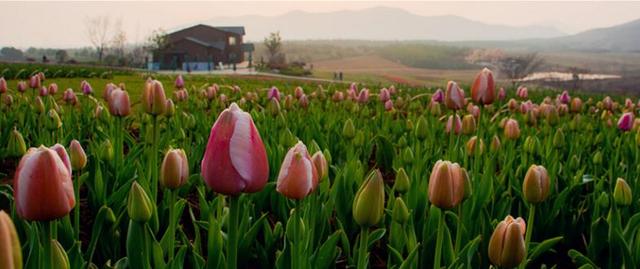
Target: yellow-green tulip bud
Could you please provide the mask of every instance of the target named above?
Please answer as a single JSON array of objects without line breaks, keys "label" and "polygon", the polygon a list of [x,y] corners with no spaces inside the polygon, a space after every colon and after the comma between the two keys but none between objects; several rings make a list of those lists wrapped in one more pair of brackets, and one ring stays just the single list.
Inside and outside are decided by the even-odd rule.
[{"label": "yellow-green tulip bud", "polygon": [[35,103],[34,104],[36,111],[40,114],[44,113],[45,109],[45,106],[43,100],[39,97],[41,96],[37,96],[35,99]]},{"label": "yellow-green tulip bud", "polygon": [[8,141],[7,150],[8,155],[11,157],[19,157],[23,156],[26,152],[26,145],[24,139],[22,135],[18,130],[14,128],[10,134]]},{"label": "yellow-green tulip bud", "polygon": [[565,136],[563,131],[562,128],[558,128],[555,133],[553,139],[553,143],[554,147],[559,148],[563,147],[565,143]]},{"label": "yellow-green tulip bud", "polygon": [[475,119],[472,114],[468,114],[464,116],[462,122],[462,133],[466,135],[469,135],[475,132],[476,130],[476,123]]},{"label": "yellow-green tulip bud", "polygon": [[603,164],[602,163],[603,157],[601,152],[599,151],[598,151],[593,155],[593,159],[592,159],[594,164],[597,165]]},{"label": "yellow-green tulip bud", "polygon": [[411,148],[410,147],[406,147],[403,152],[403,162],[406,164],[410,164],[412,163],[414,158],[414,154]]},{"label": "yellow-green tulip bud", "polygon": [[70,146],[70,155],[72,168],[75,170],[79,170],[84,168],[86,165],[87,161],[87,157],[84,150],[78,141],[74,139],[71,143]]},{"label": "yellow-green tulip bud", "polygon": [[410,187],[410,180],[404,168],[400,168],[397,172],[395,179],[393,189],[394,187],[394,190],[400,193],[407,193]]},{"label": "yellow-green tulip bud", "polygon": [[68,257],[66,251],[58,241],[54,239],[51,240],[51,241],[52,269],[66,269],[70,268],[70,265]]},{"label": "yellow-green tulip bud", "polygon": [[632,192],[630,187],[624,179],[620,178],[618,178],[614,189],[614,194],[613,194],[616,204],[620,206],[626,206],[631,205],[632,201]]},{"label": "yellow-green tulip bud", "polygon": [[356,132],[355,128],[351,119],[348,119],[345,123],[343,129],[343,136],[347,139],[352,139],[355,137],[356,133]]},{"label": "yellow-green tulip bud", "polygon": [[528,136],[525,140],[524,147],[523,147],[526,153],[532,154],[536,153],[538,146],[538,142],[537,138],[532,136]]},{"label": "yellow-green tulip bud", "polygon": [[479,140],[479,148],[475,148],[478,140],[477,136],[474,136],[470,138],[466,144],[467,155],[470,156],[483,154],[484,150],[484,143],[482,139]]},{"label": "yellow-green tulip bud", "polygon": [[498,152],[501,146],[501,142],[498,136],[496,135],[494,135],[491,142],[490,148],[492,152]]},{"label": "yellow-green tulip bud", "polygon": [[10,216],[3,211],[0,211],[0,268],[15,269],[21,269],[23,265],[22,260],[22,252],[20,244],[19,238],[12,220]]},{"label": "yellow-green tulip bud", "polygon": [[372,171],[364,181],[355,196],[352,209],[355,222],[363,227],[369,227],[377,224],[382,218],[384,211],[384,202],[385,198],[383,178],[379,170],[376,169]]},{"label": "yellow-green tulip bud", "polygon": [[418,120],[415,130],[415,134],[418,139],[423,140],[427,137],[429,131],[428,128],[428,124],[425,118],[421,116]]},{"label": "yellow-green tulip bud", "polygon": [[462,174],[464,181],[464,195],[463,199],[466,199],[472,196],[473,192],[473,189],[471,180],[469,175],[466,169],[464,168],[462,168]]},{"label": "yellow-green tulip bud", "polygon": [[111,141],[108,139],[106,139],[100,146],[100,156],[103,161],[108,162],[112,161],[114,157],[114,150]]},{"label": "yellow-green tulip bud", "polygon": [[396,222],[402,224],[406,223],[408,220],[410,216],[409,211],[404,202],[400,197],[397,197],[395,201],[394,206],[392,212],[392,219]]},{"label": "yellow-green tulip bud", "polygon": [[56,130],[62,127],[62,122],[58,114],[54,109],[50,109],[47,114],[46,127],[50,130]]},{"label": "yellow-green tulip bud", "polygon": [[151,218],[154,209],[151,201],[144,189],[135,181],[134,181],[132,185],[128,196],[127,207],[127,211],[130,218],[135,221],[140,222],[147,222]]}]

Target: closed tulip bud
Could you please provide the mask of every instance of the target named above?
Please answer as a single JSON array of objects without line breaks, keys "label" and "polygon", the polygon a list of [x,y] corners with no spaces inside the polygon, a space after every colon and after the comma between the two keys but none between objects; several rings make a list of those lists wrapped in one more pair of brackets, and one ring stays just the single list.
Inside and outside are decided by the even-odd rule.
[{"label": "closed tulip bud", "polygon": [[519,108],[518,103],[515,99],[514,100],[513,98],[508,101],[507,105],[510,111],[513,112],[517,110]]},{"label": "closed tulip bud", "polygon": [[83,93],[83,94],[87,95],[91,95],[93,92],[92,86],[85,80],[84,79],[81,83],[81,89]]},{"label": "closed tulip bud", "polygon": [[6,106],[7,107],[11,107],[13,103],[13,97],[11,95],[7,94],[3,96],[3,101]]},{"label": "closed tulip bud", "polygon": [[6,80],[5,81],[4,77],[0,77],[0,94],[6,93],[6,92],[8,88]]},{"label": "closed tulip bud", "polygon": [[506,93],[505,89],[501,87],[498,92],[498,100],[503,101],[504,101],[506,97]]},{"label": "closed tulip bud", "polygon": [[527,202],[532,203],[539,203],[544,201],[548,197],[550,190],[550,180],[546,169],[542,166],[532,165],[528,170],[525,176],[522,189],[524,198]]},{"label": "closed tulip bud", "polygon": [[523,99],[527,99],[528,97],[528,91],[527,87],[523,86],[519,86],[517,89],[516,94],[519,98]]},{"label": "closed tulip bud", "polygon": [[329,170],[328,169],[328,162],[324,155],[322,151],[316,151],[318,152],[314,153],[311,159],[317,171],[318,175],[319,181],[321,181],[327,178]]},{"label": "closed tulip bud", "polygon": [[436,103],[440,103],[444,102],[444,94],[442,90],[443,89],[438,89],[432,94],[431,99],[431,101]]},{"label": "closed tulip bud", "polygon": [[70,264],[66,251],[58,241],[52,238],[50,242],[51,246],[50,245],[51,253],[51,260],[53,267],[51,268],[60,269],[66,269],[70,268]]},{"label": "closed tulip bud", "polygon": [[14,178],[14,190],[15,204],[18,214],[23,218],[27,220],[46,221],[57,219],[65,216],[70,212],[75,205],[74,191],[71,179],[71,169],[68,155],[62,146],[58,144],[50,148],[42,146],[38,148],[30,148],[28,152],[23,156],[16,170]]},{"label": "closed tulip bud", "polygon": [[84,150],[81,145],[78,141],[74,139],[74,140],[71,141],[70,146],[70,153],[71,165],[73,169],[78,170],[83,169],[86,165],[87,161],[87,157]]},{"label": "closed tulip bud", "polygon": [[101,143],[100,148],[100,156],[102,160],[106,162],[110,162],[113,160],[114,154],[114,150],[111,141],[107,138],[105,141]]},{"label": "closed tulip bud", "polygon": [[178,75],[176,78],[175,82],[175,86],[177,89],[181,89],[184,88],[185,85],[184,80],[182,76],[183,75]]},{"label": "closed tulip bud", "polygon": [[51,130],[55,130],[61,128],[62,126],[62,122],[58,114],[55,109],[50,109],[47,114],[47,119],[46,124],[47,128]]},{"label": "closed tulip bud", "polygon": [[476,130],[476,122],[474,117],[473,116],[473,115],[468,114],[464,116],[463,115],[462,124],[462,133],[466,135],[468,135],[474,133]]},{"label": "closed tulip bud", "polygon": [[448,161],[438,160],[433,168],[429,179],[428,186],[429,201],[436,206],[442,209],[450,209],[455,207],[462,201],[465,192],[464,189],[465,181],[462,168],[456,163],[452,163]]},{"label": "closed tulip bud", "polygon": [[493,103],[495,96],[495,83],[494,78],[492,72],[487,68],[485,68],[477,74],[471,88],[471,92],[472,98],[475,102],[484,105]]},{"label": "closed tulip bud", "polygon": [[428,124],[426,120],[423,116],[420,116],[416,124],[415,132],[416,136],[419,140],[425,140],[429,133]]},{"label": "closed tulip bud", "polygon": [[270,88],[267,93],[267,98],[271,100],[273,99],[280,100],[280,93],[277,87],[274,86]]},{"label": "closed tulip bud", "polygon": [[526,253],[525,239],[526,225],[522,218],[513,219],[511,216],[507,216],[504,220],[499,223],[493,233],[490,239],[488,249],[488,253],[491,263],[499,267],[510,268],[516,267],[524,260]]},{"label": "closed tulip bud", "polygon": [[593,163],[596,165],[602,164],[602,161],[603,157],[601,152],[600,151],[596,151],[592,158]]},{"label": "closed tulip bud", "polygon": [[162,164],[160,174],[160,185],[165,188],[172,189],[176,189],[180,187],[185,184],[188,178],[189,174],[189,166],[187,158],[184,150],[180,149],[170,149],[165,155]]},{"label": "closed tulip bud", "polygon": [[385,110],[388,111],[393,111],[394,107],[393,102],[392,100],[387,100],[384,104]]},{"label": "closed tulip bud", "polygon": [[51,83],[48,87],[48,94],[55,95],[57,93],[58,89],[59,89],[57,84],[55,83]]},{"label": "closed tulip bud", "polygon": [[514,140],[518,139],[520,136],[520,130],[518,124],[518,122],[514,119],[508,119],[505,123],[504,129],[504,133],[505,137],[509,139]]},{"label": "closed tulip bud", "polygon": [[390,100],[391,97],[388,89],[384,88],[380,90],[379,96],[379,100],[383,103],[385,103]]},{"label": "closed tulip bud", "polygon": [[48,91],[47,87],[43,86],[41,87],[40,87],[38,92],[39,96],[43,97],[48,95]]},{"label": "closed tulip bud", "polygon": [[0,211],[0,268],[15,269],[19,269],[23,267],[22,260],[22,252],[20,242],[13,222],[10,216],[4,211]]},{"label": "closed tulip bud", "polygon": [[292,95],[289,95],[285,96],[283,104],[285,109],[290,110],[293,106],[293,97]]},{"label": "closed tulip bud", "polygon": [[614,194],[613,194],[616,204],[620,206],[627,206],[631,205],[632,201],[632,192],[630,187],[624,179],[620,178],[616,179],[616,184],[614,190]]},{"label": "closed tulip bud", "polygon": [[107,83],[104,88],[102,97],[103,97],[104,100],[108,102],[110,101],[110,97],[113,90],[114,90],[119,87],[117,86],[113,83]]},{"label": "closed tulip bud", "polygon": [[24,81],[19,81],[17,84],[17,90],[22,93],[24,93],[26,91],[27,87],[27,83]]},{"label": "closed tulip bud", "polygon": [[369,98],[369,89],[365,88],[361,89],[358,95],[357,99],[358,103],[365,104],[368,102]]},{"label": "closed tulip bud", "polygon": [[442,113],[441,107],[440,103],[434,102],[436,101],[431,101],[429,105],[428,104],[429,112],[430,114],[434,116],[440,116]]},{"label": "closed tulip bud", "polygon": [[165,107],[166,106],[164,114],[167,117],[172,117],[175,113],[175,106],[174,102],[170,99],[168,99],[167,98]]},{"label": "closed tulip bud", "polygon": [[299,104],[301,107],[306,109],[309,105],[309,101],[307,95],[304,95],[299,98]]},{"label": "closed tulip bud", "polygon": [[34,89],[38,89],[42,86],[41,83],[40,77],[36,75],[30,77],[29,84],[30,88]]},{"label": "closed tulip bud", "polygon": [[464,181],[464,194],[463,199],[466,199],[472,196],[473,192],[472,183],[469,175],[466,169],[464,168],[462,168],[462,174]]},{"label": "closed tulip bud", "polygon": [[457,114],[455,115],[450,115],[448,119],[445,128],[445,133],[449,134],[450,133],[452,132],[457,135],[461,133],[462,129],[462,123],[459,116]]},{"label": "closed tulip bud", "polygon": [[137,222],[147,222],[151,217],[153,213],[154,209],[153,205],[150,199],[142,186],[140,186],[135,180],[132,184],[128,197],[127,204],[127,212],[130,218],[131,219]]},{"label": "closed tulip bud", "polygon": [[343,92],[339,91],[336,91],[332,96],[332,101],[337,102],[343,101],[344,100],[344,96]]},{"label": "closed tulip bud", "polygon": [[304,90],[299,86],[295,88],[294,93],[296,98],[299,98],[303,96],[304,94],[305,96]]},{"label": "closed tulip bud", "polygon": [[573,113],[580,113],[582,110],[582,104],[583,106],[582,100],[578,97],[574,97],[571,102],[570,105],[570,111]]},{"label": "closed tulip bud", "polygon": [[45,105],[43,101],[40,96],[36,96],[34,106],[37,112],[41,114],[44,113],[45,109]]},{"label": "closed tulip bud", "polygon": [[280,114],[280,104],[278,100],[279,99],[273,98],[271,99],[270,100],[268,106],[268,110],[272,116],[276,116]]},{"label": "closed tulip bud", "polygon": [[406,223],[409,219],[410,215],[409,211],[406,205],[403,200],[399,197],[397,197],[394,204],[392,212],[392,219],[396,222],[402,224]]},{"label": "closed tulip bud", "polygon": [[317,169],[316,168],[310,157],[306,147],[300,140],[297,144],[288,151],[283,162],[278,176],[276,190],[288,198],[300,200],[304,198],[316,189],[319,181]]},{"label": "closed tulip bud", "polygon": [[410,187],[410,181],[408,176],[404,168],[401,168],[397,171],[393,187],[393,189],[399,193],[407,193]]},{"label": "closed tulip bud", "polygon": [[120,117],[125,117],[129,115],[131,111],[131,108],[129,96],[127,92],[119,88],[115,88],[117,89],[112,90],[109,98],[108,105],[109,111],[113,116]]},{"label": "closed tulip bud", "polygon": [[63,99],[67,105],[73,105],[77,104],[77,100],[78,100],[75,94],[71,88],[67,88],[63,93]]},{"label": "closed tulip bud", "polygon": [[553,143],[554,147],[558,148],[562,148],[564,146],[565,142],[565,136],[563,131],[562,128],[560,128],[556,130],[556,131],[553,138]]},{"label": "closed tulip bud", "polygon": [[164,89],[162,83],[156,80],[148,80],[145,84],[144,89],[142,93],[142,105],[146,113],[156,116],[164,114],[166,107],[166,98]]},{"label": "closed tulip bud", "polygon": [[528,136],[525,140],[523,147],[523,148],[526,153],[532,154],[536,153],[536,152],[538,148],[538,141],[537,137],[532,136]]},{"label": "closed tulip bud", "polygon": [[492,139],[490,147],[491,151],[495,152],[499,151],[499,150],[501,146],[501,142],[498,136],[496,135],[494,135]]},{"label": "closed tulip bud", "polygon": [[345,123],[343,127],[343,131],[342,133],[345,138],[349,139],[353,139],[355,136],[355,128],[351,119],[348,119]]},{"label": "closed tulip bud", "polygon": [[250,114],[241,110],[236,104],[232,103],[229,108],[225,109],[218,117],[211,130],[209,138],[201,164],[203,177],[207,186],[216,192],[228,195],[237,195],[243,192],[252,193],[262,190],[266,183],[269,175],[269,168],[264,144]]},{"label": "closed tulip bud", "polygon": [[384,213],[384,203],[385,199],[384,186],[382,175],[378,169],[372,171],[364,181],[357,192],[353,201],[352,211],[354,219],[359,226],[363,227],[369,227],[379,223]]},{"label": "closed tulip bud", "polygon": [[448,81],[447,88],[445,94],[445,103],[448,108],[454,110],[458,110],[463,108],[465,103],[464,96],[464,91],[460,88],[459,87],[456,82],[452,81]]},{"label": "closed tulip bud", "polygon": [[480,146],[477,150],[476,145],[478,140],[477,136],[474,136],[470,138],[466,144],[467,153],[469,156],[476,155],[481,155],[484,151],[484,143],[482,139],[479,140],[479,144]]},{"label": "closed tulip bud", "polygon": [[411,148],[410,147],[406,147],[403,151],[402,155],[402,159],[404,164],[410,164],[412,163],[414,158],[414,154]]},{"label": "closed tulip bud", "polygon": [[26,145],[24,139],[22,135],[18,130],[14,128],[11,132],[8,140],[7,149],[7,153],[9,157],[22,157],[26,152]]},{"label": "closed tulip bud", "polygon": [[632,129],[633,126],[634,116],[632,112],[626,112],[619,118],[618,123],[618,129],[624,132],[626,132]]},{"label": "closed tulip bud", "polygon": [[613,100],[608,96],[606,96],[602,101],[602,108],[610,111],[613,110]]},{"label": "closed tulip bud", "polygon": [[566,91],[563,91],[559,98],[559,101],[564,104],[569,104],[569,103],[571,99],[569,95],[568,91],[564,90]]}]

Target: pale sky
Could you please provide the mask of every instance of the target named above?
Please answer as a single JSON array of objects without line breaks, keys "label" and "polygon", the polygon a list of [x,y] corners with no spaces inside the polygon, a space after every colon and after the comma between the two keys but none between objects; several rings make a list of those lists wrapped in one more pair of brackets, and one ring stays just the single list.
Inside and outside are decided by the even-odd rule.
[{"label": "pale sky", "polygon": [[306,2],[271,2],[267,1],[253,2],[92,2],[0,2],[0,47],[13,46],[24,48],[31,46],[56,48],[90,46],[84,23],[90,17],[109,15],[114,20],[119,19],[130,43],[143,42],[153,29],[161,28],[172,30],[221,16],[226,17],[249,15],[275,16],[298,9],[309,12],[328,12],[342,10],[355,10],[381,6],[400,8],[419,15],[429,16],[438,15],[457,15],[470,19],[487,23],[517,26],[534,25],[552,26],[566,33],[574,33],[593,28],[611,26],[640,18],[640,2],[373,2],[369,1],[347,2],[330,2],[326,1]]}]

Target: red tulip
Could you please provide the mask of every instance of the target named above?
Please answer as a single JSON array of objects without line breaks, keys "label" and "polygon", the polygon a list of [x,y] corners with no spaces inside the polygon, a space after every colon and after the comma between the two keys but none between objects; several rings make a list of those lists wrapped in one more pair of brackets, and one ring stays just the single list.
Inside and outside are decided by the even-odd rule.
[{"label": "red tulip", "polygon": [[454,110],[458,110],[463,108],[465,103],[464,96],[464,91],[460,88],[459,87],[456,82],[452,81],[448,81],[447,88],[445,94],[445,103],[448,108]]},{"label": "red tulip", "polygon": [[506,93],[505,89],[501,87],[498,92],[498,100],[503,101],[504,101],[506,97]]},{"label": "red tulip", "polygon": [[315,190],[318,184],[319,180],[317,169],[312,161],[305,145],[300,141],[288,151],[283,162],[278,176],[276,190],[285,196],[292,199],[302,199]]},{"label": "red tulip", "polygon": [[569,104],[570,100],[571,102],[571,97],[569,95],[568,91],[564,90],[560,96],[559,99],[560,102],[564,104]]},{"label": "red tulip", "polygon": [[124,117],[128,116],[130,113],[130,109],[131,109],[129,96],[127,92],[120,89],[121,88],[117,88],[111,91],[110,97],[108,97],[108,105],[109,111],[113,116]]},{"label": "red tulip", "polygon": [[49,149],[43,146],[36,148],[31,148],[22,158],[16,170],[14,181],[14,194],[17,212],[23,218],[28,220],[45,221],[61,218],[69,213],[75,205],[74,191],[71,179],[71,165],[65,149],[61,145],[57,144]]},{"label": "red tulip", "polygon": [[471,92],[472,98],[476,103],[483,104],[492,104],[495,98],[495,83],[492,71],[485,67],[482,71],[477,74],[471,88]]},{"label": "red tulip", "polygon": [[230,195],[236,195],[242,192],[256,192],[261,190],[267,182],[269,170],[265,148],[259,133],[254,124],[250,114],[243,111],[233,102],[230,107],[224,110],[213,125],[201,165],[202,169],[202,174],[207,185],[213,190],[220,193]]}]

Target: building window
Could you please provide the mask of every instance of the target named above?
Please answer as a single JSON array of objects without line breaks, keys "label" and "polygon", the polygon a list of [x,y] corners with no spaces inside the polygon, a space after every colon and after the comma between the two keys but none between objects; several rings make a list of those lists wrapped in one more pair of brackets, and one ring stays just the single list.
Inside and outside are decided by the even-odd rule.
[{"label": "building window", "polygon": [[236,38],[234,36],[230,36],[228,40],[228,44],[231,45],[236,45]]}]

